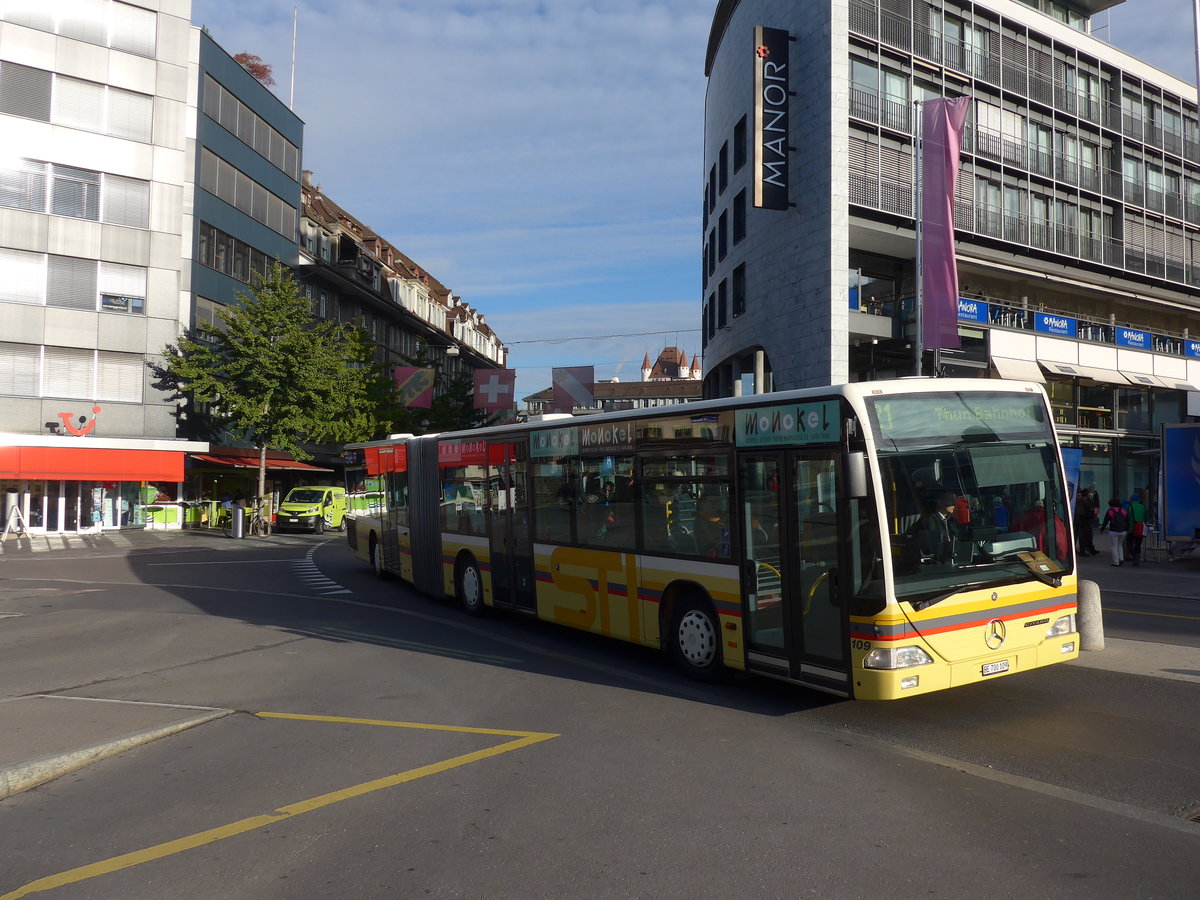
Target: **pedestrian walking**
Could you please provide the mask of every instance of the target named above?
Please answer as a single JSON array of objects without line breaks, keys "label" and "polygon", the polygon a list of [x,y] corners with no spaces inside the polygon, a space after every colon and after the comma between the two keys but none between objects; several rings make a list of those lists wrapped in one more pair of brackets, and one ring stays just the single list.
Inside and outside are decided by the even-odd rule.
[{"label": "pedestrian walking", "polygon": [[1076,500],[1074,526],[1077,550],[1081,555],[1092,556],[1099,552],[1094,545],[1093,526],[1095,519],[1096,512],[1087,491],[1079,491]]},{"label": "pedestrian walking", "polygon": [[1129,558],[1134,566],[1138,566],[1140,561],[1147,518],[1147,507],[1141,502],[1142,494],[1135,492],[1130,497],[1127,507],[1129,522],[1129,531],[1126,543]]},{"label": "pedestrian walking", "polygon": [[1111,543],[1111,565],[1118,566],[1123,565],[1124,540],[1127,534],[1129,526],[1128,514],[1122,505],[1120,498],[1114,497],[1109,500],[1109,507],[1101,522],[1100,529],[1101,533],[1108,531]]}]

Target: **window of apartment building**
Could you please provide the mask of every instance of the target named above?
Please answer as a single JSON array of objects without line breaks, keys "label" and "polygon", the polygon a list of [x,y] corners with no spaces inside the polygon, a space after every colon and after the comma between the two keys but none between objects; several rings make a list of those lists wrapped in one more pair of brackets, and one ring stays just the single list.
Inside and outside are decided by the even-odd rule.
[{"label": "window of apartment building", "polygon": [[197,295],[195,299],[195,321],[197,326],[204,325],[219,329],[223,323],[217,314],[222,305],[207,298]]},{"label": "window of apartment building", "polygon": [[296,232],[296,209],[208,149],[203,149],[201,161],[201,187],[290,240],[294,240]]},{"label": "window of apartment building", "polygon": [[83,400],[142,403],[145,358],[141,355],[98,350],[11,343],[0,343],[0,394],[30,397],[51,397]]},{"label": "window of apartment building", "polygon": [[1094,191],[1099,191],[1101,186],[1100,177],[1100,149],[1097,143],[1084,139],[1080,139],[1078,145],[1079,157],[1079,182],[1081,186]]},{"label": "window of apartment building", "polygon": [[1079,210],[1079,255],[1085,258],[1099,261],[1103,261],[1103,216],[1101,212],[1084,207]]},{"label": "window of apartment building", "polygon": [[1140,205],[1144,203],[1145,194],[1144,181],[1144,164],[1139,158],[1128,156],[1122,156],[1123,188],[1123,197],[1126,202]]},{"label": "window of apartment building", "polygon": [[734,127],[733,146],[733,169],[735,173],[747,163],[747,118],[744,114]]},{"label": "window of apartment building", "polygon": [[716,299],[714,293],[710,293],[708,298],[707,307],[708,316],[707,317],[707,331],[709,339],[715,336],[716,328]]},{"label": "window of apartment building", "polygon": [[714,273],[716,268],[716,248],[715,229],[710,229],[707,243],[708,247],[707,276],[711,277]]},{"label": "window of apartment building", "polygon": [[724,328],[728,323],[728,285],[726,280],[722,279],[718,285],[717,298],[717,328]]},{"label": "window of apartment building", "polygon": [[732,206],[732,240],[735,245],[746,237],[747,194],[745,188],[735,196]]},{"label": "window of apartment building", "polygon": [[715,209],[717,196],[716,177],[716,168],[715,165],[710,168],[708,179],[708,197],[707,195],[709,213],[711,214]]},{"label": "window of apartment building", "polygon": [[149,201],[149,182],[82,169],[28,160],[18,160],[0,168],[0,206],[144,228],[148,225]]},{"label": "window of apartment building", "polygon": [[202,265],[214,269],[248,284],[254,284],[258,278],[264,277],[271,268],[272,260],[263,252],[229,235],[207,223],[200,222],[196,261]]},{"label": "window of apartment building", "polygon": [[880,124],[896,130],[907,131],[911,129],[910,80],[906,74],[885,69],[881,71],[883,100],[880,112]]},{"label": "window of apartment building", "polygon": [[718,155],[718,168],[719,190],[722,194],[728,185],[728,143],[724,143],[721,148]]},{"label": "window of apartment building", "polygon": [[1006,240],[1022,243],[1028,243],[1028,231],[1026,217],[1026,194],[1023,189],[1012,186],[1005,186],[1003,193],[1003,235]]},{"label": "window of apartment building", "polygon": [[1074,256],[1079,255],[1078,236],[1078,208],[1075,203],[1066,200],[1056,199],[1054,203],[1056,238],[1056,251],[1062,253]]},{"label": "window of apartment building", "polygon": [[746,268],[744,262],[733,269],[731,284],[731,296],[732,314],[735,318],[745,313],[746,304]]},{"label": "window of apartment building", "polygon": [[870,122],[878,122],[880,103],[878,95],[878,70],[872,63],[852,57],[850,61],[851,79],[850,112],[851,116]]},{"label": "window of apartment building", "polygon": [[979,233],[997,237],[1002,236],[1002,219],[1000,186],[998,182],[987,178],[977,178],[975,188],[975,199],[976,215],[975,230]]},{"label": "window of apartment building", "polygon": [[109,262],[0,248],[0,301],[81,310],[145,314],[147,271],[145,267],[123,265]]},{"label": "window of apartment building", "polygon": [[1036,122],[1029,122],[1027,128],[1029,148],[1029,167],[1031,171],[1048,176],[1053,175],[1053,131],[1049,126]]},{"label": "window of apartment building", "polygon": [[113,0],[76,0],[69,4],[55,4],[34,0],[10,0],[0,5],[0,18],[4,21],[150,58],[155,56],[157,17],[152,11]]},{"label": "window of apartment building", "polygon": [[299,180],[299,149],[210,75],[205,75],[203,108],[204,113],[291,178]]},{"label": "window of apartment building", "polygon": [[8,62],[1,62],[0,67],[0,113],[48,122],[51,118],[52,73]]},{"label": "window of apartment building", "polygon": [[1079,151],[1079,141],[1075,135],[1059,131],[1055,131],[1054,136],[1054,148],[1056,167],[1056,173],[1060,179],[1066,180],[1072,183],[1077,183],[1078,179]]},{"label": "window of apartment building", "polygon": [[1122,111],[1125,127],[1140,128],[1144,117],[1144,107],[1142,97],[1132,92],[1127,90],[1122,92]]},{"label": "window of apartment building", "polygon": [[939,86],[933,83],[914,78],[912,85],[912,98],[914,103],[941,98],[943,94]]},{"label": "window of apartment building", "polygon": [[1054,238],[1051,219],[1051,201],[1049,197],[1032,192],[1029,199],[1030,207],[1030,232],[1029,241],[1032,245],[1045,249],[1054,250]]},{"label": "window of apartment building", "polygon": [[723,211],[719,216],[717,229],[718,239],[718,260],[724,260],[728,253],[728,211]]}]

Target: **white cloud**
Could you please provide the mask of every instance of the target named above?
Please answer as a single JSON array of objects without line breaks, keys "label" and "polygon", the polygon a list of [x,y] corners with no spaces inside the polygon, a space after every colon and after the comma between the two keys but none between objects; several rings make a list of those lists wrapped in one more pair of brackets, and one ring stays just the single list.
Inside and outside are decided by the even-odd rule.
[{"label": "white cloud", "polygon": [[[329,197],[393,242],[486,316],[503,340],[513,342],[545,332],[544,308],[552,308],[566,333],[583,334],[694,328],[699,318],[700,197],[702,177],[703,59],[712,9],[693,0],[587,0],[537,3],[532,0],[344,0],[335,5],[300,3],[295,110],[306,122],[304,163]],[[293,2],[262,0],[248,7],[209,0],[194,0],[193,15],[230,54],[246,50],[273,64],[279,97],[288,98]],[[613,329],[611,299],[637,302],[621,314],[628,325]],[[604,350],[603,360],[625,358],[613,348],[580,344],[570,357]]]}]

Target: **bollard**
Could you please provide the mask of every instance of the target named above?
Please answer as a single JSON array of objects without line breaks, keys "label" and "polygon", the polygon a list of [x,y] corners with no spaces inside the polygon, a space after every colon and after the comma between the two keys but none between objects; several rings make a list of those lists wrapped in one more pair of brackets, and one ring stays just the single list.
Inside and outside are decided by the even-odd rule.
[{"label": "bollard", "polygon": [[1080,636],[1080,649],[1087,651],[1099,651],[1105,648],[1100,589],[1096,582],[1081,580],[1078,584],[1078,602],[1077,625]]},{"label": "bollard", "polygon": [[232,510],[231,535],[233,538],[240,539],[244,538],[245,508],[234,506]]}]

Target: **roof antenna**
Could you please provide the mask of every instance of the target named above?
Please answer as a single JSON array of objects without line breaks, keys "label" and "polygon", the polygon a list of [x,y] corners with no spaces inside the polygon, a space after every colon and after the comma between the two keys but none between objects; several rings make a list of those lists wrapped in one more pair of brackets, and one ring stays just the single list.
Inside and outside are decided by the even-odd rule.
[{"label": "roof antenna", "polygon": [[298,7],[294,6],[292,49],[291,66],[291,72],[289,98],[289,110],[293,112],[294,106],[294,96],[296,65],[296,51],[297,35],[298,13]]}]

